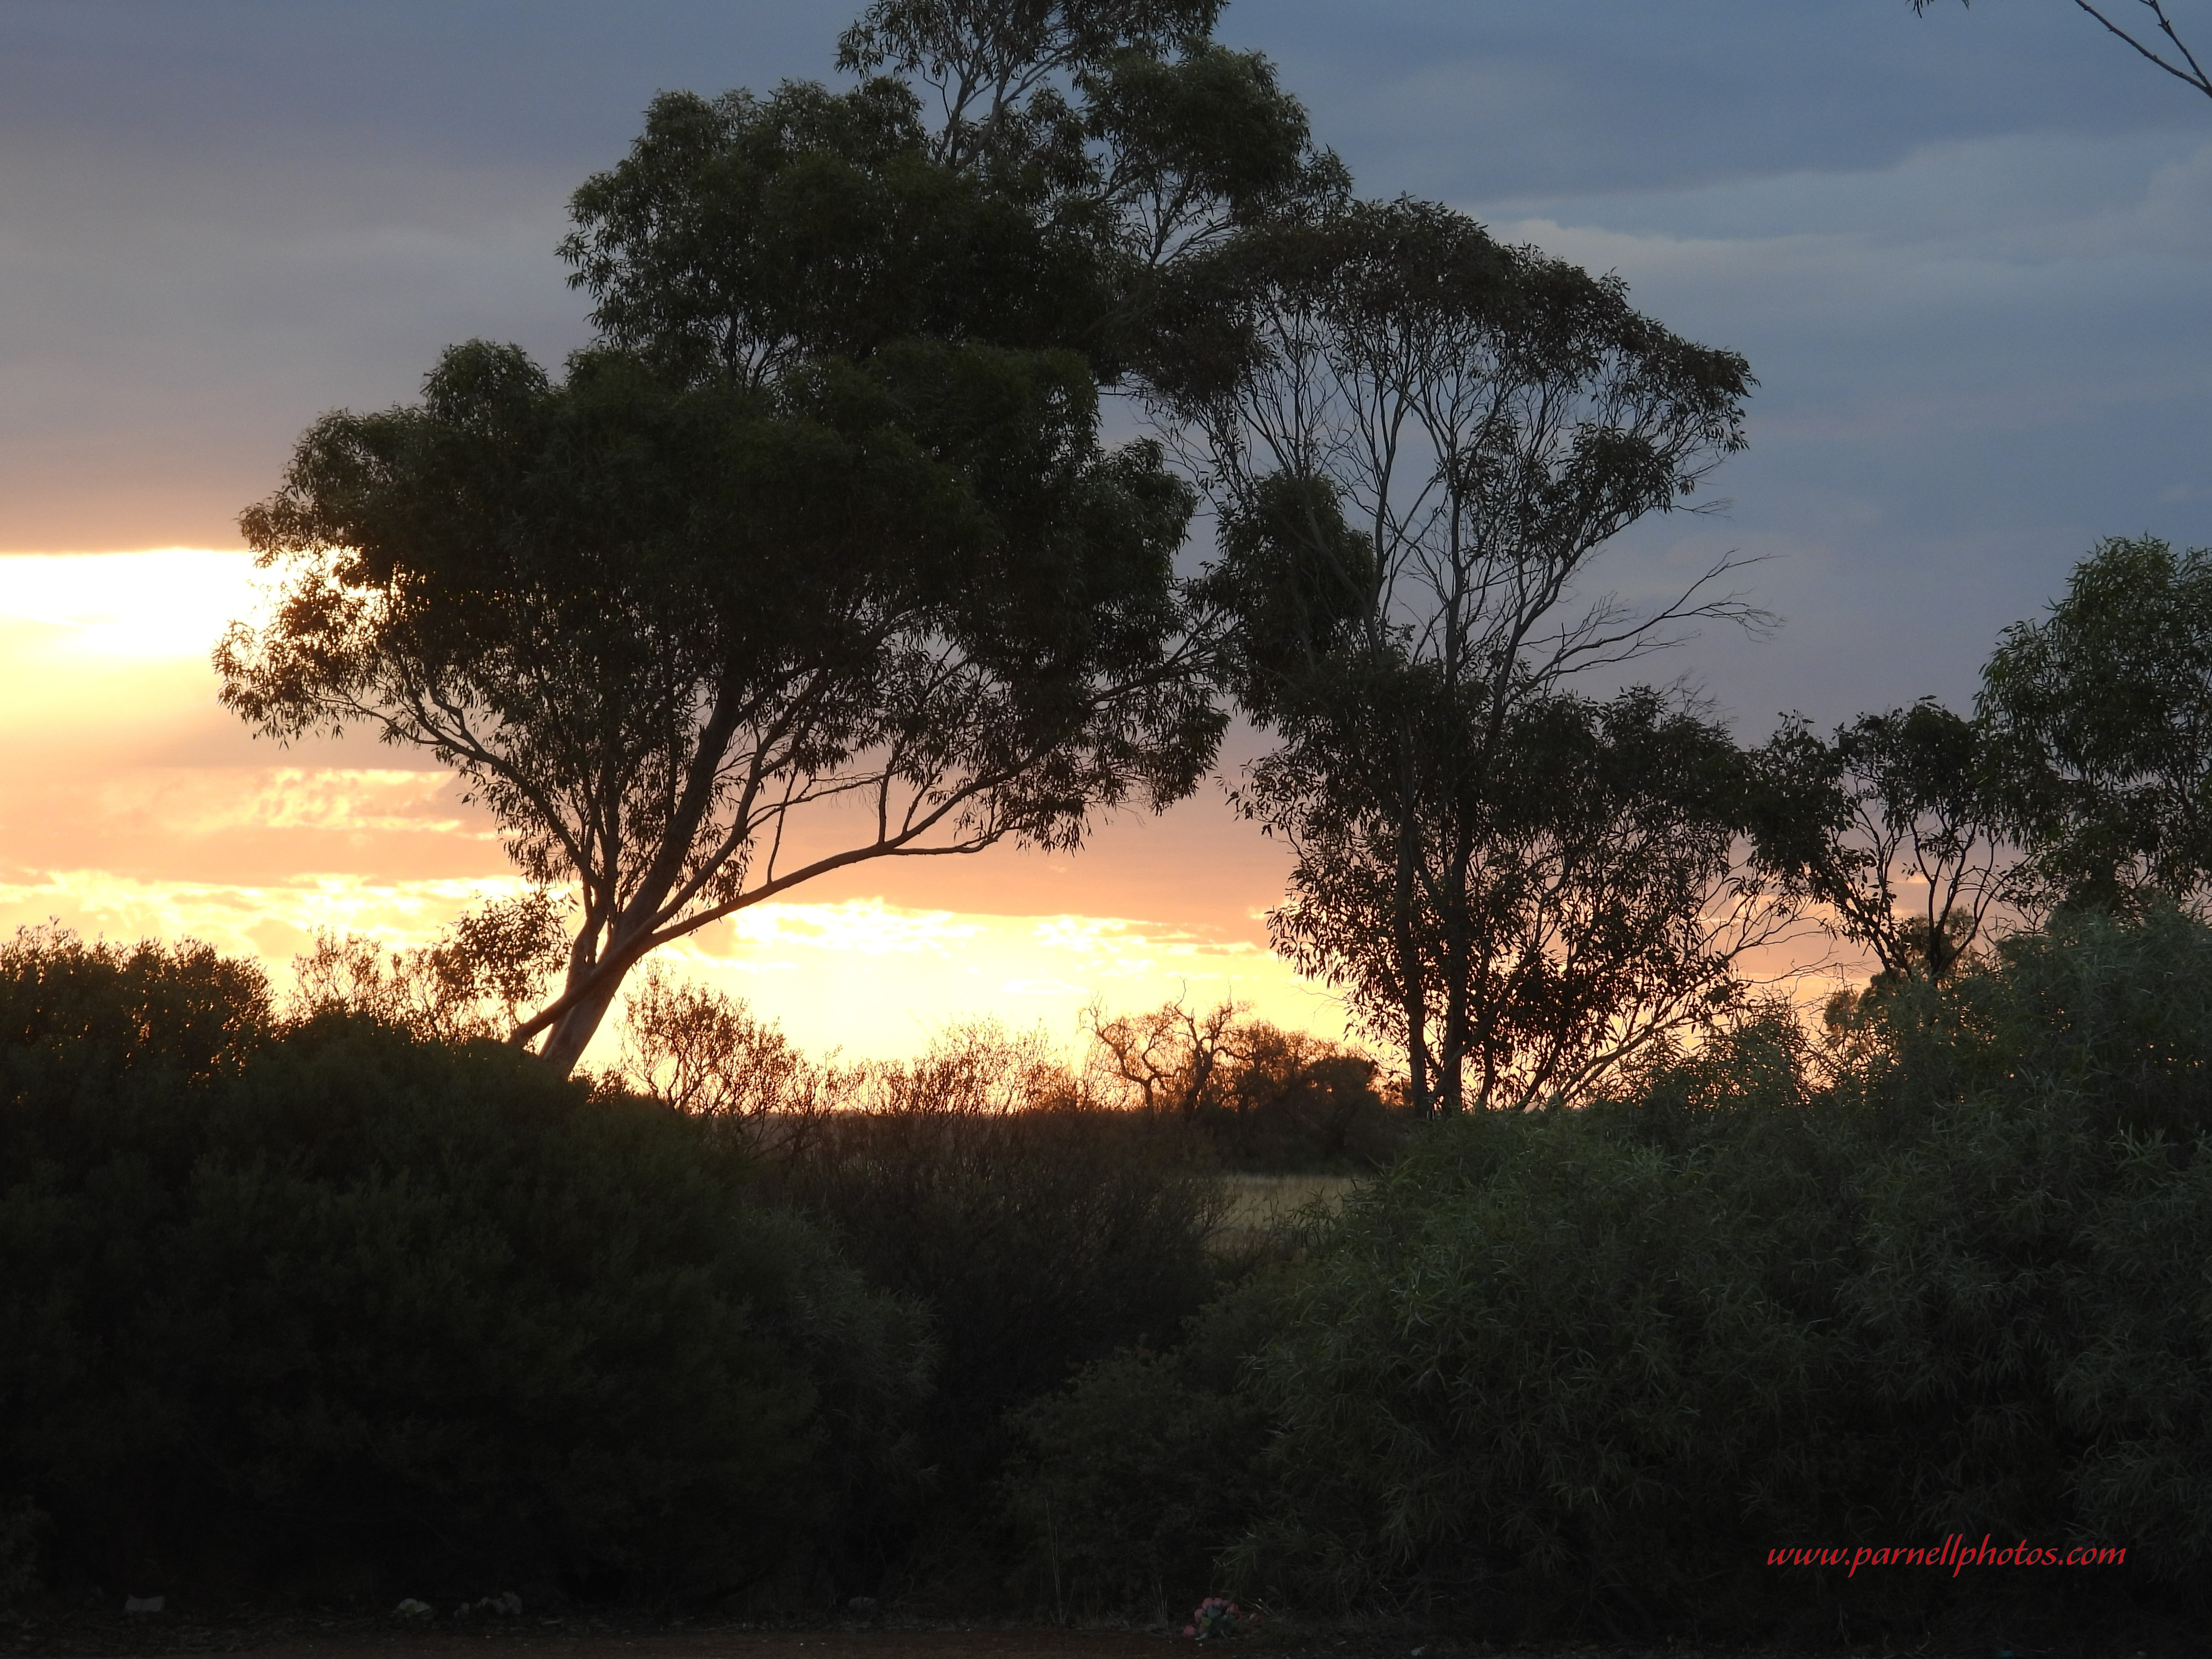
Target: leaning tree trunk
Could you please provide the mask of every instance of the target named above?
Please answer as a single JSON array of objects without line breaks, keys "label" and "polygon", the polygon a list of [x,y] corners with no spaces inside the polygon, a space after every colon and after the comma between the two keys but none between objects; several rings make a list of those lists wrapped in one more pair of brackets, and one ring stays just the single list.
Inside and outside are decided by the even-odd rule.
[{"label": "leaning tree trunk", "polygon": [[[612,1005],[627,972],[643,951],[638,948],[641,936],[649,931],[649,921],[635,921],[625,931],[619,921],[606,940],[605,952],[591,963],[572,963],[564,995],[574,995],[550,1024],[538,1056],[562,1077],[572,1074]],[[630,915],[648,918],[652,913],[643,899],[631,905]]]},{"label": "leaning tree trunk", "polygon": [[610,975],[562,1012],[551,1027],[539,1052],[541,1059],[563,1078],[572,1073],[602,1023],[619,989],[620,975]]}]

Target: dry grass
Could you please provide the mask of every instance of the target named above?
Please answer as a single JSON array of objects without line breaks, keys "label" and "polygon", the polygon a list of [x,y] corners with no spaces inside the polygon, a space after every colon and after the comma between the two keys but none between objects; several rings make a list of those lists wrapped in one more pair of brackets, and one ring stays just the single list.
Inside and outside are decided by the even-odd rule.
[{"label": "dry grass", "polygon": [[1224,1176],[1230,1203],[1219,1231],[1224,1237],[1241,1237],[1274,1227],[1316,1201],[1334,1212],[1361,1178],[1349,1176],[1237,1174]]}]

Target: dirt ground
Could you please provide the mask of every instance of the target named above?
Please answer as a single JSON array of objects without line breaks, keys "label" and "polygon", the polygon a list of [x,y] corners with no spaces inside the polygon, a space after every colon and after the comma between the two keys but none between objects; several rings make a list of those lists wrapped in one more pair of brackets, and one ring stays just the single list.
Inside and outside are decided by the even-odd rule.
[{"label": "dirt ground", "polygon": [[[191,1641],[173,1647],[133,1647],[137,1654],[249,1652],[257,1659],[486,1659],[526,1653],[548,1659],[1165,1659],[1170,1645],[1164,1638],[1131,1632],[1054,1630],[859,1630],[765,1631],[730,1628],[635,1630],[575,1628],[550,1621],[533,1626],[465,1631],[415,1632],[333,1629],[325,1632],[292,1632],[264,1643],[249,1639]],[[19,1655],[40,1652],[37,1648],[18,1646]],[[201,1632],[179,1631],[186,1638]]]},{"label": "dirt ground", "polygon": [[[364,1621],[293,1618],[220,1625],[152,1619],[125,1621],[105,1616],[24,1622],[13,1632],[0,1617],[0,1658],[117,1659],[217,1653],[250,1653],[256,1659],[501,1659],[526,1653],[537,1659],[1198,1659],[1198,1644],[1153,1632],[1041,1627],[908,1628],[852,1626],[773,1630],[731,1626],[623,1626],[578,1620],[495,1620],[476,1629],[450,1626],[424,1629]],[[1358,1633],[1264,1632],[1226,1645],[1237,1659],[1480,1659],[1500,1650],[1372,1629]],[[1662,1659],[1662,1650],[1571,1645],[1529,1651],[1525,1659]],[[1796,1656],[1715,1650],[1727,1659],[1796,1659]],[[1699,1659],[1694,1648],[1669,1647],[1663,1659]]]},{"label": "dirt ground", "polygon": [[221,1625],[150,1619],[125,1621],[103,1617],[26,1622],[13,1632],[0,1620],[0,1656],[55,1656],[57,1659],[153,1659],[153,1656],[248,1652],[258,1659],[505,1659],[526,1654],[543,1659],[1164,1659],[1188,1644],[1134,1631],[1048,1628],[870,1628],[763,1629],[729,1626],[630,1627],[586,1620],[499,1620],[477,1628],[415,1628],[355,1620],[287,1619]]},{"label": "dirt ground", "polygon": [[[589,1618],[492,1620],[474,1626],[446,1621],[428,1628],[383,1620],[293,1614],[222,1622],[85,1614],[18,1620],[0,1613],[0,1659],[158,1659],[161,1656],[243,1652],[261,1659],[1218,1659],[1192,1642],[1155,1631],[1026,1626],[844,1625],[771,1628],[726,1624],[625,1623]],[[2021,1659],[2192,1659],[2209,1650],[2176,1630],[2108,1630],[2100,1639],[2016,1644],[1955,1632],[1952,1638],[1808,1649],[1674,1643],[1665,1645],[1565,1643],[1502,1649],[1397,1629],[1366,1626],[1350,1628],[1266,1629],[1226,1645],[1231,1659],[1986,1659],[2014,1654]]]}]

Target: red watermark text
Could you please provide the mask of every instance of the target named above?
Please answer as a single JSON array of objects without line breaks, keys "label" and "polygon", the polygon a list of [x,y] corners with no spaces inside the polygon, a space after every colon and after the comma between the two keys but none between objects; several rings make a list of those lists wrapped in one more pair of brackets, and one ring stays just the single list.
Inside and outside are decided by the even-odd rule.
[{"label": "red watermark text", "polygon": [[1899,1566],[1948,1569],[1954,1577],[1970,1566],[2071,1567],[2124,1565],[2126,1552],[2124,1547],[2080,1547],[2064,1549],[2032,1546],[2024,1538],[2015,1544],[1996,1546],[1987,1534],[1978,1545],[1969,1543],[1964,1534],[1952,1534],[1940,1548],[1915,1547],[1790,1547],[1771,1549],[1766,1562],[1771,1566],[1844,1567],[1850,1577],[1862,1567]]}]

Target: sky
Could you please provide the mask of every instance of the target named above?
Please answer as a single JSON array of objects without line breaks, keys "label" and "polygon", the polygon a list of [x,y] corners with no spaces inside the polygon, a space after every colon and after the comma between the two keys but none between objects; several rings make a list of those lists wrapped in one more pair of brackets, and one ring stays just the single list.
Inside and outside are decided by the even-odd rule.
[{"label": "sky", "polygon": [[[209,648],[257,599],[235,517],[276,485],[295,438],[322,411],[405,401],[444,345],[475,336],[515,341],[551,363],[589,336],[556,254],[569,191],[624,151],[653,94],[828,76],[843,6],[621,0],[12,0],[0,10],[0,928],[55,919],[91,937],[193,936],[283,965],[323,927],[411,943],[514,881],[494,833],[425,757],[352,739],[273,748],[217,705]],[[1755,740],[1786,710],[1829,722],[1931,694],[1963,705],[1998,629],[2038,611],[2100,536],[2151,532],[2185,545],[2212,543],[2212,100],[2155,73],[2063,0],[1993,0],[1914,15],[1903,0],[1238,0],[1221,33],[1272,56],[1367,196],[1430,196],[1474,213],[1498,234],[1622,276],[1637,305],[1680,332],[1751,359],[1750,445],[1708,487],[1722,510],[1649,519],[1607,556],[1607,579],[1625,596],[1661,593],[1724,552],[1757,560],[1744,581],[1783,624],[1763,638],[1711,635],[1665,660]],[[702,936],[680,966],[749,1000],[811,1047],[899,1054],[950,1019],[988,1015],[1066,1037],[1089,999],[1116,1010],[1234,995],[1280,1022],[1340,1030],[1334,1003],[1267,954],[1262,913],[1281,893],[1284,854],[1234,817],[1218,782],[1163,818],[1116,817],[1073,856],[1017,852],[860,871]],[[2176,0],[2180,27],[2212,46],[2212,0]]]}]

